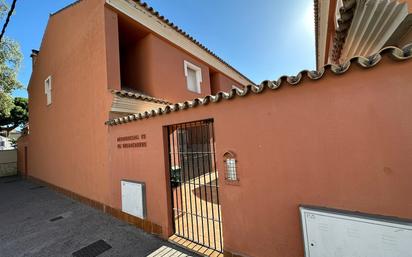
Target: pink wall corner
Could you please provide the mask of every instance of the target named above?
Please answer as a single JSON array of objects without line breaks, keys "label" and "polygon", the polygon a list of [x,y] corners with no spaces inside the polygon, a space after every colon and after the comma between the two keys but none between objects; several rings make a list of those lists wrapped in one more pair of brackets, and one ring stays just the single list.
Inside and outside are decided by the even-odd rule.
[{"label": "pink wall corner", "polygon": [[[153,96],[166,99],[173,102],[178,102],[188,100],[211,94],[210,87],[209,70],[208,66],[187,54],[181,50],[176,48],[169,43],[150,33],[147,37],[150,45],[149,49],[150,53],[150,58],[147,63],[150,65],[149,71],[150,77],[150,88],[146,89],[147,93]],[[186,60],[201,68],[202,72],[201,94],[191,92],[187,89],[186,78],[184,72],[184,61]]]},{"label": "pink wall corner", "polygon": [[219,72],[215,72],[212,76],[211,91],[212,94],[216,94],[220,92],[227,92],[231,90],[234,85],[240,89],[243,89],[244,87],[239,83],[229,78],[225,75]]},{"label": "pink wall corner", "polygon": [[127,51],[123,51],[122,62],[122,87],[133,89],[149,95],[152,91],[153,86],[153,79],[151,75],[152,65],[151,66],[152,59],[152,55],[151,44],[148,36],[145,36],[134,44],[127,47]]},{"label": "pink wall corner", "polygon": [[18,173],[22,176],[26,176],[30,175],[29,170],[28,155],[29,139],[29,135],[22,135],[17,141],[17,167]]},{"label": "pink wall corner", "polygon": [[[104,1],[92,0],[81,2],[50,17],[47,29],[29,86],[30,132],[29,159],[30,175],[92,199],[105,203],[109,197],[107,173],[108,169],[108,162],[107,127],[103,124],[107,120],[111,102],[111,96],[107,93],[108,82],[105,40],[105,18]],[[44,91],[44,81],[48,76],[52,76],[52,102],[51,106],[46,106],[46,97]]]},{"label": "pink wall corner", "polygon": [[[121,209],[121,190],[120,183],[122,179],[145,182],[146,185],[147,219],[163,227],[163,235],[166,237],[170,236],[167,231],[170,231],[169,222],[169,211],[167,207],[169,199],[167,198],[168,192],[164,189],[168,188],[168,182],[166,178],[166,159],[164,158],[165,150],[164,146],[163,127],[158,125],[154,129],[146,127],[138,129],[130,124],[121,130],[109,126],[110,142],[110,177],[112,192],[112,206]],[[146,135],[147,147],[141,148],[118,149],[117,145],[117,138],[124,136],[132,136],[133,135]]]},{"label": "pink wall corner", "polygon": [[121,90],[120,69],[119,42],[118,21],[117,13],[108,8],[104,8],[105,16],[105,23],[106,51],[107,61],[106,59],[107,65],[107,83],[109,89]]}]

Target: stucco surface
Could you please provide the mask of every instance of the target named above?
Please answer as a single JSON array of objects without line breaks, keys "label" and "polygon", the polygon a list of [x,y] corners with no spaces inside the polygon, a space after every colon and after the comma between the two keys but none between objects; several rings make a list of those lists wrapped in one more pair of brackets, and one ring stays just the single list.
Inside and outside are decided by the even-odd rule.
[{"label": "stucco surface", "polygon": [[[233,84],[241,87],[240,84],[217,71],[211,71],[209,65],[203,62],[170,43],[151,33],[146,34],[146,35],[129,44],[125,45],[120,52],[121,68],[121,79],[123,87],[133,89],[154,97],[163,98],[174,103],[208,95],[216,92],[230,90]],[[186,79],[184,71],[184,61],[188,61],[201,69],[202,76],[201,89],[201,93],[190,92],[187,88]],[[126,20],[121,23],[122,27],[133,26],[132,24],[128,24]]]},{"label": "stucco surface", "polygon": [[[306,204],[408,218],[412,218],[412,207],[408,197],[412,192],[412,178],[410,172],[412,149],[412,119],[409,113],[411,107],[412,87],[409,80],[411,61],[397,62],[385,57],[376,67],[367,70],[355,65],[343,75],[338,76],[327,72],[321,80],[316,81],[306,80],[298,87],[283,87],[276,91],[265,91],[260,94],[231,100],[116,126],[110,127],[110,168],[113,193],[113,205],[120,206],[119,179],[145,180],[147,186],[148,218],[168,229],[162,230],[171,233],[169,192],[168,185],[168,162],[163,127],[171,124],[213,118],[214,122],[218,170],[224,171],[222,155],[230,149],[237,154],[239,185],[225,184],[223,173],[219,175],[220,192],[222,208],[224,248],[248,256],[302,256],[303,252],[298,208],[299,204]],[[147,148],[117,149],[116,137],[146,133]]]},{"label": "stucco surface", "polygon": [[[52,183],[98,201],[105,202],[109,191],[107,176],[108,163],[107,146],[107,128],[101,123],[108,118],[112,95],[108,90],[105,27],[105,15],[103,1],[98,0],[79,1],[79,3],[65,10],[50,17],[37,60],[29,85],[30,135],[30,144],[28,150],[29,175]],[[52,76],[52,102],[51,106],[46,106],[46,97],[44,89],[44,81],[48,76]]]},{"label": "stucco surface", "polygon": [[[168,125],[212,118],[214,122],[218,172],[224,172],[222,155],[230,149],[237,155],[239,184],[226,184],[222,173],[219,177],[223,224],[224,249],[248,256],[303,256],[298,208],[299,204],[316,205],[412,219],[412,206],[409,200],[412,188],[410,168],[412,164],[412,119],[410,113],[412,106],[412,86],[410,79],[411,61],[397,62],[385,57],[377,66],[367,70],[355,65],[343,75],[334,75],[328,70],[320,80],[313,81],[304,76],[299,87],[283,87],[229,100],[116,126],[106,126],[112,101],[111,89],[120,89],[120,57],[117,52],[117,15],[105,8],[102,0],[83,1],[51,17],[43,41],[29,86],[30,136],[20,143],[23,147],[28,141],[28,175],[35,177],[113,207],[121,209],[120,180],[126,179],[146,182],[147,216],[150,221],[163,227],[163,237],[171,236],[172,226],[168,165],[167,138],[164,127]],[[142,42],[148,56],[142,73],[148,75],[145,93],[175,102],[192,99],[200,95],[187,93],[182,60],[187,59],[203,69],[202,95],[211,94],[208,67],[153,35],[148,35]],[[146,147],[118,149],[117,137],[145,134]],[[43,80],[52,75],[52,104],[47,107]],[[19,142],[19,169],[23,169],[22,149]]]},{"label": "stucco surface", "polygon": [[[168,252],[184,257],[197,256],[157,237],[147,234],[143,231],[107,215],[97,210],[65,197],[45,187],[14,177],[0,179],[0,201],[2,208],[0,214],[0,236],[1,240],[0,249],[1,256],[14,257],[45,257],[49,256],[72,257],[72,253],[98,240],[105,240],[112,248],[98,256],[100,257],[129,256],[143,257],[148,256],[163,256],[159,252]],[[60,216],[64,218],[52,222],[50,220]]]}]

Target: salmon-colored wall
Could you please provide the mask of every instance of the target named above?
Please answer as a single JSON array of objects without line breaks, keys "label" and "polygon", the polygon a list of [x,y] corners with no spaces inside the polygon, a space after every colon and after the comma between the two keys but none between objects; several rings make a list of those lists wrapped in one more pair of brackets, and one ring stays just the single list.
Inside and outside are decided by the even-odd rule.
[{"label": "salmon-colored wall", "polygon": [[[243,88],[243,86],[219,72],[211,72],[208,66],[202,62],[154,35],[150,33],[122,51],[122,69],[121,74],[123,87],[133,89],[155,97],[167,99],[168,101],[177,102],[188,100],[222,91],[229,91],[233,85]],[[202,74],[201,93],[199,94],[187,90],[186,79],[184,72],[184,60],[188,61],[201,68]]]},{"label": "salmon-colored wall", "polygon": [[[51,16],[48,23],[33,72],[29,83],[30,131],[30,143],[28,150],[29,175],[106,204],[112,200],[109,187],[107,129],[104,123],[109,117],[113,97],[108,89],[121,89],[121,74],[120,67],[118,14],[110,8],[105,8],[105,0],[89,0],[80,2]],[[150,85],[147,93],[164,98],[169,94],[168,100],[181,101],[210,94],[209,68],[188,54],[151,34],[140,41],[137,47],[143,57],[131,61],[127,64],[132,80],[138,78],[143,88]],[[186,79],[184,75],[183,60],[187,60],[202,68],[202,94],[191,93],[186,88]],[[52,104],[46,107],[46,96],[44,92],[44,80],[51,75],[52,80]],[[21,142],[19,150],[21,154],[28,142]],[[21,168],[23,163],[19,161]]]},{"label": "salmon-colored wall", "polygon": [[211,88],[212,94],[216,94],[219,92],[227,92],[231,90],[233,86],[235,86],[241,89],[245,88],[244,87],[238,83],[224,75],[222,73],[216,72],[217,73],[213,73],[211,77]]},{"label": "salmon-colored wall", "polygon": [[22,135],[17,141],[17,169],[19,174],[24,176],[27,175],[28,175],[28,165],[29,167],[28,161],[28,159],[26,163],[26,156],[25,147],[28,147],[29,145],[29,135]]},{"label": "salmon-colored wall", "polygon": [[[40,179],[98,201],[106,202],[109,195],[108,180],[108,155],[107,128],[104,124],[109,115],[112,97],[108,90],[112,86],[118,86],[113,67],[114,63],[110,61],[113,56],[107,56],[106,43],[114,40],[106,37],[106,30],[113,31],[113,25],[117,26],[117,23],[110,23],[110,11],[104,12],[104,0],[89,0],[80,2],[50,17],[38,58],[29,85],[30,132],[29,159],[29,175]],[[44,81],[48,76],[52,76],[52,102],[51,106],[46,106],[46,97],[44,89]]]},{"label": "salmon-colored wall", "polygon": [[[134,47],[130,47],[128,55],[123,63],[124,71],[122,71],[122,80],[127,84],[122,86],[134,88],[144,93],[154,97],[167,99],[172,102],[178,102],[211,94],[210,87],[209,70],[208,66],[192,57],[188,54],[181,50],[176,48],[169,43],[159,38],[153,34],[149,34],[137,42]],[[184,59],[201,68],[202,72],[201,95],[187,90],[186,79],[184,72]]]},{"label": "salmon-colored wall", "polygon": [[412,11],[412,0],[402,0],[398,2],[402,3],[405,2],[408,6],[408,12],[411,13]]},{"label": "salmon-colored wall", "polygon": [[107,78],[107,84],[108,88],[113,89],[120,90],[121,88],[120,63],[119,46],[118,16],[113,10],[108,8],[104,8],[105,22],[105,30],[106,46],[105,44],[106,52]]},{"label": "salmon-colored wall", "polygon": [[[171,232],[169,217],[168,179],[166,169],[168,160],[165,151],[164,126],[183,122],[214,118],[218,171],[224,170],[222,155],[229,150],[235,152],[238,162],[238,175],[241,182],[237,185],[226,184],[221,173],[219,178],[223,220],[224,249],[247,256],[272,257],[303,256],[303,250],[298,205],[305,204],[407,218],[412,218],[412,207],[409,197],[412,193],[412,175],[410,171],[412,164],[412,117],[410,113],[412,106],[412,87],[409,74],[412,67],[412,61],[397,62],[383,56],[381,63],[367,71],[354,64],[346,74],[338,76],[328,72],[320,81],[306,80],[298,87],[285,86],[276,91],[266,90],[259,95],[253,95],[121,125],[110,127],[110,164],[113,205],[120,207],[120,179],[146,181],[148,218],[163,227],[164,233]],[[116,137],[145,133],[147,148],[117,149]]]},{"label": "salmon-colored wall", "polygon": [[[127,88],[134,89],[141,92],[146,94],[147,88],[151,88],[152,83],[150,71],[152,65],[149,65],[150,57],[150,43],[147,36],[137,41],[134,45],[127,46],[127,49],[122,49],[121,52],[121,69],[122,87]],[[165,93],[163,91],[163,99]]]},{"label": "salmon-colored wall", "polygon": [[[173,102],[179,102],[223,91],[229,91],[233,85],[243,88],[239,83],[231,79],[219,72],[212,72],[207,65],[202,62],[154,35],[149,33],[149,34],[132,45],[128,47],[127,51],[122,50],[122,87],[131,88],[152,96],[166,99]],[[183,64],[185,60],[201,68],[202,73],[201,94],[190,92],[187,88]]]},{"label": "salmon-colored wall", "polygon": [[[408,198],[412,191],[412,176],[409,168],[412,164],[412,118],[409,111],[412,107],[412,88],[409,77],[411,61],[395,62],[386,58],[376,67],[366,71],[356,66],[342,76],[327,74],[320,81],[306,81],[299,87],[284,87],[276,91],[267,90],[258,96],[249,96],[115,127],[107,127],[104,123],[108,118],[113,97],[107,88],[119,88],[120,78],[117,31],[117,16],[111,9],[105,9],[103,0],[82,1],[50,18],[36,64],[29,85],[30,130],[28,151],[29,175],[89,198],[120,209],[120,179],[146,181],[148,220],[163,226],[163,235],[168,236],[171,232],[166,149],[164,126],[182,122],[214,118],[218,171],[224,170],[222,156],[228,150],[234,151],[238,159],[239,185],[224,184],[222,173],[219,179],[223,219],[224,249],[250,256],[303,256],[303,251],[298,210],[298,204],[307,204],[408,218],[412,218],[412,207]],[[209,67],[152,34],[147,39],[147,72],[150,83],[146,93],[172,101],[182,101],[200,96],[187,91],[183,65],[185,59],[201,67],[203,76],[202,95],[210,94]],[[146,136],[147,147],[139,148],[117,149],[116,137],[137,134]],[[52,75],[52,104],[47,107],[43,80]]]}]

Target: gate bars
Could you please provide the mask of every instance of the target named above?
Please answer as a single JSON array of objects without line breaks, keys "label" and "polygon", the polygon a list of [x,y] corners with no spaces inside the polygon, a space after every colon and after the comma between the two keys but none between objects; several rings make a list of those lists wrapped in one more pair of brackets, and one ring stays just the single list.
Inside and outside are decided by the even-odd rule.
[{"label": "gate bars", "polygon": [[223,252],[223,245],[222,228],[218,189],[218,173],[216,169],[215,147],[214,140],[213,119],[173,125],[167,127],[169,146],[169,160],[171,189],[173,214],[174,232],[178,236],[208,248],[221,252]]}]

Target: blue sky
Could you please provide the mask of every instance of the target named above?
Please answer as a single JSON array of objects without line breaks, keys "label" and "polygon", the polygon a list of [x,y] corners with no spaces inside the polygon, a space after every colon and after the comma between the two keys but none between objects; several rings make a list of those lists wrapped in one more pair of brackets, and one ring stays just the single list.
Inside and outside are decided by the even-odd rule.
[{"label": "blue sky", "polygon": [[[282,75],[294,75],[302,69],[315,69],[315,48],[313,6],[313,0],[295,0],[291,1],[277,0],[196,0],[148,0],[147,3],[214,52],[241,72],[257,83],[267,79],[273,80]],[[24,58],[24,62],[18,78],[25,86],[29,82],[31,71],[31,49],[38,49],[50,14],[71,3],[74,0],[43,0],[39,1],[27,0],[18,0],[15,13],[10,22],[5,35],[20,42]],[[13,94],[17,96],[27,96],[26,90],[18,90]],[[6,1],[11,4],[11,0]]]}]

